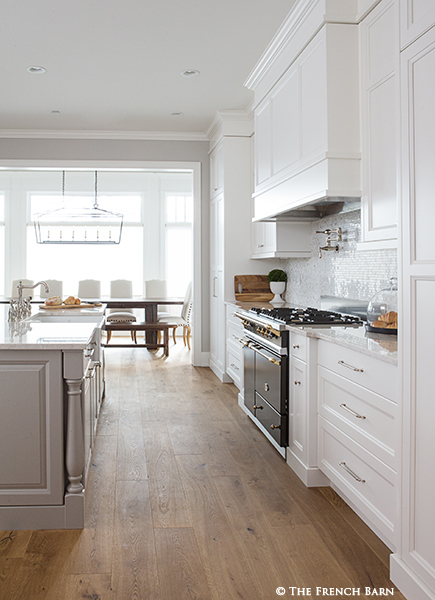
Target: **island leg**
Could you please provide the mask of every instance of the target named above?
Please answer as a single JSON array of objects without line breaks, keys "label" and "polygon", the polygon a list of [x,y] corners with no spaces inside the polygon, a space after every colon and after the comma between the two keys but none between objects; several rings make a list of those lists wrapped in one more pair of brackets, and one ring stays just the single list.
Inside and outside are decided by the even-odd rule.
[{"label": "island leg", "polygon": [[66,456],[65,461],[69,482],[66,490],[70,493],[80,494],[84,488],[82,481],[84,466],[84,448],[83,427],[81,401],[81,379],[66,379],[67,389],[67,403],[68,401],[67,416],[66,447]]}]

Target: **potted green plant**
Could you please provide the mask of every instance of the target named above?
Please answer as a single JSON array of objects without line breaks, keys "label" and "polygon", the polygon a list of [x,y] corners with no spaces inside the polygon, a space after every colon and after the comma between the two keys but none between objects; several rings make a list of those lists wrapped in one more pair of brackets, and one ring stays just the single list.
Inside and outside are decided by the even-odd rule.
[{"label": "potted green plant", "polygon": [[272,304],[277,305],[284,304],[285,301],[282,298],[281,294],[284,292],[287,280],[287,275],[284,270],[278,269],[273,269],[268,273],[267,277],[271,291],[274,295],[274,297],[271,301]]}]

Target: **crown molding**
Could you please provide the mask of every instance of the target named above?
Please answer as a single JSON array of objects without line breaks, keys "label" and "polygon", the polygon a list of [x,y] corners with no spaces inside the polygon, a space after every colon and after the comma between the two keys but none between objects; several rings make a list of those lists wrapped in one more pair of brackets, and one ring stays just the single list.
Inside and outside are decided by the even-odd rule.
[{"label": "crown molding", "polygon": [[48,130],[0,129],[0,138],[5,139],[70,139],[85,140],[128,140],[151,141],[208,141],[207,134],[200,132],[178,132],[124,131],[84,130]]},{"label": "crown molding", "polygon": [[244,110],[223,110],[216,113],[214,118],[210,125],[206,130],[205,134],[208,140],[212,140],[217,131],[222,125],[223,123],[236,122],[247,122],[251,121],[252,117],[252,107],[248,108]]}]

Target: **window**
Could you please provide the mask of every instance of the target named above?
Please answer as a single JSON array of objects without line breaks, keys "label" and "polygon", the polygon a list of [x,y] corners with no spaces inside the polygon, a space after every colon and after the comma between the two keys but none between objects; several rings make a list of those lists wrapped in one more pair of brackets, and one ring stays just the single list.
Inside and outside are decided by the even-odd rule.
[{"label": "window", "polygon": [[[27,226],[27,271],[35,281],[43,278],[63,280],[63,290],[66,295],[77,295],[78,281],[84,279],[97,279],[101,281],[101,295],[110,295],[110,280],[127,279],[133,281],[133,295],[142,295],[143,287],[143,244],[142,199],[141,195],[110,194],[98,197],[99,208],[123,213],[124,221],[121,241],[119,245],[93,245],[69,244],[52,246],[36,243],[33,221],[37,214],[61,207],[62,197],[55,195],[29,193],[29,216]],[[77,195],[64,197],[65,206],[74,207],[92,206],[93,197]],[[59,235],[61,230],[67,229],[60,223],[52,236]]]},{"label": "window", "polygon": [[165,245],[165,278],[167,282],[167,288],[168,296],[182,297],[185,294],[188,284],[192,279],[192,232],[193,210],[193,200],[191,195],[182,195],[166,194]]}]

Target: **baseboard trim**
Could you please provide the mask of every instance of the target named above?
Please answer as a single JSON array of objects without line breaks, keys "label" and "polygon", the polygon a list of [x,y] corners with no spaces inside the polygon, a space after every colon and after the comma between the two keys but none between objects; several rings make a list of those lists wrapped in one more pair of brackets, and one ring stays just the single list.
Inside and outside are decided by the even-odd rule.
[{"label": "baseboard trim", "polygon": [[330,485],[329,479],[324,474],[318,467],[308,467],[301,462],[288,447],[287,452],[286,461],[290,468],[291,468],[307,487],[325,487]]},{"label": "baseboard trim", "polygon": [[426,585],[409,567],[397,554],[392,554],[390,557],[390,579],[408,600],[435,600],[435,593],[429,589]]}]

